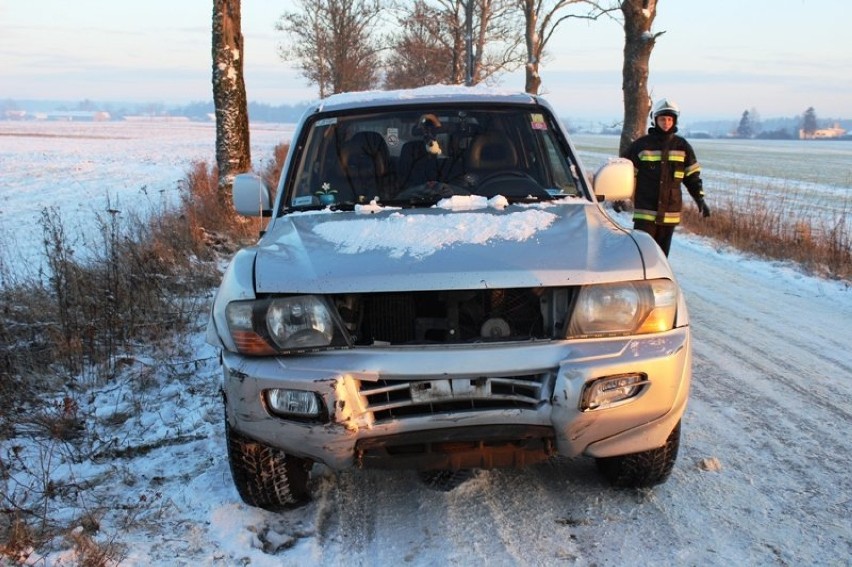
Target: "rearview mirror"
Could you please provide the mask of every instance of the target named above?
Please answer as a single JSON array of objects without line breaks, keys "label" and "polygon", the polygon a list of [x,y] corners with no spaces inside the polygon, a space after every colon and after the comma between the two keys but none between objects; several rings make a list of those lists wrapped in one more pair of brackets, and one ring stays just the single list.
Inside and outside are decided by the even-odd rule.
[{"label": "rearview mirror", "polygon": [[232,198],[235,210],[239,214],[246,216],[261,216],[266,217],[271,215],[271,192],[258,175],[250,173],[243,173],[235,176],[232,191]]},{"label": "rearview mirror", "polygon": [[623,158],[612,158],[595,173],[593,187],[598,200],[608,200],[612,201],[632,199],[634,190],[635,181],[633,164],[630,160]]}]

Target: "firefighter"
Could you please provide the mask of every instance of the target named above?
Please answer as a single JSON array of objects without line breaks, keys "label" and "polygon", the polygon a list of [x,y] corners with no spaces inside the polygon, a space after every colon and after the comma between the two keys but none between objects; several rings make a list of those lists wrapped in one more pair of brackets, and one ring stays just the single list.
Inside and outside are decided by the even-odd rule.
[{"label": "firefighter", "polygon": [[668,257],[672,237],[676,226],[680,221],[682,202],[681,183],[685,185],[703,217],[710,217],[710,210],[705,201],[700,174],[700,165],[690,144],[682,137],[677,135],[677,120],[680,112],[678,106],[670,100],[663,99],[653,109],[651,115],[654,124],[646,135],[635,140],[629,148],[626,157],[633,162],[636,182],[633,200],[634,210],[633,216],[634,228],[649,233]]}]

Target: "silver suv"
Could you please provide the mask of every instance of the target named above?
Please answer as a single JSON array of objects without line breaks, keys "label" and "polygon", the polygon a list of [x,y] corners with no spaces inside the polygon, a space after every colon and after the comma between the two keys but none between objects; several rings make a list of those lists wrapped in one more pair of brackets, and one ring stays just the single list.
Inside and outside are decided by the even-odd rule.
[{"label": "silver suv", "polygon": [[246,503],[273,511],[297,506],[309,500],[314,462],[338,471],[351,467],[410,468],[439,475],[482,468],[525,466],[556,456],[595,458],[603,475],[616,486],[645,487],[666,481],[675,462],[691,378],[691,347],[686,304],[665,257],[647,234],[625,229],[607,215],[600,202],[631,197],[634,172],[630,161],[613,159],[592,178],[585,172],[563,126],[547,102],[535,96],[459,87],[432,87],[407,91],[336,95],[316,103],[299,122],[274,196],[254,174],[238,175],[232,190],[238,213],[270,218],[259,242],[235,254],[214,300],[207,340],[221,348],[228,452],[234,483]]}]

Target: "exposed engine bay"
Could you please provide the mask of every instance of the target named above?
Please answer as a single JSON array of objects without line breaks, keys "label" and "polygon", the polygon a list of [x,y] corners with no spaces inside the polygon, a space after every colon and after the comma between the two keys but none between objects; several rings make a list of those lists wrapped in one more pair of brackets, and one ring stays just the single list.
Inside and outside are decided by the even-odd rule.
[{"label": "exposed engine bay", "polygon": [[334,303],[355,345],[365,346],[374,344],[397,345],[547,339],[564,336],[572,293],[571,288],[527,288],[519,289],[474,290],[364,294],[351,294],[335,297]]}]

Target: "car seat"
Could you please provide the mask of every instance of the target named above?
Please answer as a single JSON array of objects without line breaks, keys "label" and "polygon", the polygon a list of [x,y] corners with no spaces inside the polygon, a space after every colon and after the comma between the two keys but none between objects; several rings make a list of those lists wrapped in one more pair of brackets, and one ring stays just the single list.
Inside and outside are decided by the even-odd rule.
[{"label": "car seat", "polygon": [[518,165],[518,155],[514,146],[505,136],[495,132],[486,132],[474,138],[468,150],[466,166],[466,173],[480,178],[495,172],[515,169]]},{"label": "car seat", "polygon": [[429,181],[433,181],[437,179],[437,175],[434,158],[430,159],[423,140],[413,140],[403,144],[400,151],[397,175],[399,183],[401,189],[423,184]]},{"label": "car seat", "polygon": [[355,133],[343,146],[340,153],[340,162],[346,180],[350,186],[355,197],[358,202],[368,202],[376,197],[383,197],[388,182],[389,164],[389,153],[387,145],[383,137],[377,132],[364,131]]}]

